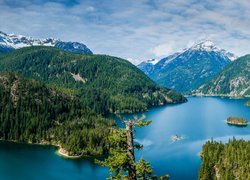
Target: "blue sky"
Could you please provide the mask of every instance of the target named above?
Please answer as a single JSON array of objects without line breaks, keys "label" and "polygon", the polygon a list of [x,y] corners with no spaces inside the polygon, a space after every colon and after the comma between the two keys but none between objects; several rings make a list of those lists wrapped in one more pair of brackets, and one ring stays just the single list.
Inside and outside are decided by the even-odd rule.
[{"label": "blue sky", "polygon": [[215,42],[217,46],[228,50],[239,56],[250,53],[250,4],[249,0],[157,0],[55,0],[51,1],[43,0],[0,0],[0,30],[5,32],[32,36],[40,38],[53,37],[68,41],[77,41],[82,42],[87,45],[90,49],[99,54],[107,54],[129,59],[134,63],[153,58],[159,59],[181,49],[189,47],[202,39],[209,39]]}]

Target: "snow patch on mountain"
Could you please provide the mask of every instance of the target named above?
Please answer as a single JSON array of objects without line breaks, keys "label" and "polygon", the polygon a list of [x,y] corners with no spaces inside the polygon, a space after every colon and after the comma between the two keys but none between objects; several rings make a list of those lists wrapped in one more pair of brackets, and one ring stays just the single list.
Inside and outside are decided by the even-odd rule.
[{"label": "snow patch on mountain", "polygon": [[61,40],[52,38],[40,39],[36,39],[32,37],[28,36],[20,35],[11,34],[7,34],[3,32],[0,31],[0,35],[1,39],[0,44],[3,45],[11,47],[15,49],[22,48],[22,47],[35,46],[53,46],[58,42]]},{"label": "snow patch on mountain", "polygon": [[30,36],[19,35],[13,34],[8,34],[1,31],[0,32],[0,47],[2,48],[6,48],[6,52],[7,51],[12,48],[13,49],[17,49],[25,47],[34,46],[49,46],[56,47],[62,50],[65,50],[71,52],[85,54],[92,54],[91,50],[87,48],[87,46],[81,43],[75,42],[64,42],[58,39],[54,38],[46,38],[44,39],[34,38]]},{"label": "snow patch on mountain", "polygon": [[[159,60],[153,59],[148,60],[141,62],[138,66],[141,70],[146,71],[147,71],[146,74],[149,74],[149,68],[151,72],[153,70],[151,69],[161,69],[163,68],[178,58],[178,60],[187,61],[193,56],[193,54],[198,52],[201,56],[204,52],[209,52],[207,53],[214,52],[216,53],[225,59],[230,59],[228,60],[232,61],[238,58],[237,56],[232,53],[229,52],[224,49],[219,49],[215,44],[215,43],[210,40],[203,40],[193,46],[192,46],[189,48],[184,49],[181,51],[175,53],[164,58]],[[156,67],[153,68],[152,66],[152,65]]]},{"label": "snow patch on mountain", "polygon": [[215,44],[215,43],[210,40],[204,40],[193,46],[188,49],[189,50],[193,51],[194,50],[205,51],[209,52],[213,51],[219,53],[224,56],[231,60],[232,61],[238,58],[237,56],[232,53],[228,52],[224,49],[219,49]]},{"label": "snow patch on mountain", "polygon": [[178,53],[174,53],[174,54],[169,56],[166,58],[164,63],[163,66],[165,66],[171,62],[178,56],[183,52],[176,52]]},{"label": "snow patch on mountain", "polygon": [[225,66],[231,63],[236,57],[235,55],[223,49],[218,48],[213,42],[209,40],[205,40],[198,43],[188,48],[184,49],[180,52],[170,55],[162,59],[156,64],[152,64],[149,60],[148,64],[147,61],[140,64],[138,67],[140,69],[152,79],[156,82],[162,86],[174,89],[181,92],[186,93],[190,92],[217,75]]}]

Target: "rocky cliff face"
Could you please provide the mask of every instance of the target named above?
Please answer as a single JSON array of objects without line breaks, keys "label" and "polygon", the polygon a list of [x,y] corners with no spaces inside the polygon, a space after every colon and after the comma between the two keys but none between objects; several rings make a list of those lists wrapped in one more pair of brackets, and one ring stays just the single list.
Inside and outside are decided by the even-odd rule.
[{"label": "rocky cliff face", "polygon": [[198,88],[197,90],[193,91],[193,94],[198,95],[219,96],[230,96],[234,97],[245,96],[245,97],[250,96],[250,55],[246,55],[237,59],[220,72],[217,76],[207,83]]}]

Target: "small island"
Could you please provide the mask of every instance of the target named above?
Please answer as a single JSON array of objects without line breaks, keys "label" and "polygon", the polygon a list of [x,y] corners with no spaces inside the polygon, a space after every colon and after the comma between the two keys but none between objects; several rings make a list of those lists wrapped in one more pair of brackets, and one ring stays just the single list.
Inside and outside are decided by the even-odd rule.
[{"label": "small island", "polygon": [[250,102],[249,100],[246,104],[246,106],[250,106]]},{"label": "small island", "polygon": [[231,125],[240,126],[247,126],[248,125],[248,121],[245,119],[237,117],[231,117],[227,118],[227,124]]}]

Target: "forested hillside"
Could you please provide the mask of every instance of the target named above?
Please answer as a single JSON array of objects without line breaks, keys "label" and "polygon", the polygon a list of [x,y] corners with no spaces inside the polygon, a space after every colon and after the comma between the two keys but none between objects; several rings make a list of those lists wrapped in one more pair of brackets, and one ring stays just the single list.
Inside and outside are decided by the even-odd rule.
[{"label": "forested hillside", "polygon": [[70,95],[78,97],[83,104],[99,114],[127,112],[135,112],[147,110],[149,107],[161,105],[168,103],[177,103],[187,101],[181,94],[168,89],[162,88],[157,85],[144,74],[128,61],[119,58],[103,55],[83,55],[75,54],[63,51],[50,47],[29,47],[16,50],[0,58],[0,71],[4,72],[6,71],[15,72],[21,74],[25,77],[33,78],[45,82],[50,86],[55,88],[59,91]]},{"label": "forested hillside", "polygon": [[23,78],[15,74],[2,74],[0,77],[0,139],[7,140],[12,140],[21,142],[40,143],[48,143],[62,146],[64,148],[71,154],[104,154],[107,150],[106,138],[109,132],[109,128],[113,126],[114,122],[104,118],[99,115],[93,113],[88,109],[83,107],[77,99],[63,94],[53,89],[48,87],[44,84],[36,81]]},{"label": "forested hillside", "polygon": [[217,95],[232,96],[250,96],[250,55],[246,55],[237,59],[220,72],[217,76],[207,83],[203,85],[192,93],[200,95],[212,95],[219,96]]},{"label": "forested hillside", "polygon": [[250,146],[250,141],[238,140],[233,139],[226,144],[219,143],[214,141],[209,141],[203,146],[201,155],[202,157],[202,166],[199,173],[199,179],[202,180],[215,179],[222,180],[226,179],[231,180],[235,179],[244,180],[250,179],[250,152],[249,154]]}]

